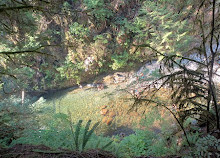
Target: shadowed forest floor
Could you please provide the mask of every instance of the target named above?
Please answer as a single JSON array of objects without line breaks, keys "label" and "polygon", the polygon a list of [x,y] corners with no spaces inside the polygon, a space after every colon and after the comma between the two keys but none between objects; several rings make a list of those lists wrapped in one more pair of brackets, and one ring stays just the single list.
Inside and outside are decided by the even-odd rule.
[{"label": "shadowed forest floor", "polygon": [[[7,158],[5,157],[27,158],[53,158],[51,157],[56,158],[116,158],[115,156],[108,152],[96,149],[97,150],[91,150],[84,152],[80,152],[64,150],[54,151],[47,147],[42,145],[41,146],[25,145],[21,145],[19,144],[12,147],[13,148],[4,149],[0,149],[0,156]],[[165,157],[161,157],[164,158],[179,158],[181,157],[173,156],[169,156]],[[155,157],[145,156],[147,157],[135,157],[138,158],[157,158]]]}]

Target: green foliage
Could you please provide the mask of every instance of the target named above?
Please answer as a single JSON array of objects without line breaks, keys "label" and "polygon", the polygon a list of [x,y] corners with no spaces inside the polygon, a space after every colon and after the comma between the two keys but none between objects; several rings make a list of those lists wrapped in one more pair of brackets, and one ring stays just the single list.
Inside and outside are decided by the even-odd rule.
[{"label": "green foliage", "polygon": [[[115,146],[117,147],[116,154],[119,157],[126,157],[145,156],[152,156],[159,157],[171,155],[175,155],[178,151],[180,147],[177,144],[177,137],[173,135],[173,130],[174,129],[170,128],[170,123],[164,120],[161,116],[159,112],[160,108],[155,107],[144,117],[146,118],[142,120],[141,125],[146,128],[143,130],[136,130],[134,134],[124,137],[120,142],[120,136],[119,138],[115,137]],[[161,127],[155,127],[154,126],[155,122],[161,122]],[[158,128],[158,132],[156,129]]]},{"label": "green foliage", "polygon": [[177,148],[176,141],[173,139],[170,146],[168,146],[165,139],[163,138],[158,139],[154,140],[154,143],[150,146],[149,147],[147,151],[147,155],[151,155],[159,157],[169,155],[175,155],[177,150]]},{"label": "green foliage", "polygon": [[[80,119],[76,126],[74,137],[74,140],[77,152],[79,150],[78,141],[81,127],[82,123],[82,119],[81,121]],[[72,132],[73,132],[73,131],[72,130]],[[83,142],[84,142],[84,141],[83,140]]]},{"label": "green foliage", "polygon": [[67,61],[62,66],[57,68],[57,70],[60,74],[62,79],[73,79],[77,82],[81,81],[80,80],[80,75],[83,70],[84,70],[84,66],[82,61],[76,64],[73,63],[67,59]]},{"label": "green foliage", "polygon": [[86,144],[94,131],[96,129],[99,124],[99,123],[94,124],[91,130],[89,130],[90,124],[91,124],[91,120],[89,120],[86,125],[83,136],[82,150],[85,148]]},{"label": "green foliage", "polygon": [[63,130],[58,130],[55,128],[51,128],[49,129],[45,129],[37,130],[31,131],[33,130],[26,131],[23,137],[21,137],[13,141],[11,145],[12,146],[16,144],[28,144],[39,145],[43,144],[44,145],[52,148],[57,149],[60,147],[64,148],[71,149],[72,141],[69,140],[73,140],[71,138],[71,131]]},{"label": "green foliage", "polygon": [[[16,144],[27,144],[40,145],[42,144],[55,149],[61,148],[64,149],[68,149],[80,151],[97,148],[104,149],[102,150],[109,148],[112,143],[109,138],[105,138],[100,136],[95,136],[94,131],[98,125],[98,123],[94,124],[91,129],[90,128],[89,130],[91,121],[88,121],[84,129],[82,126],[82,120],[78,120],[80,121],[75,125],[74,125],[68,120],[68,116],[64,114],[60,113],[61,114],[55,114],[53,118],[56,118],[47,126],[42,127],[41,129],[35,130],[26,130],[22,137],[19,138],[15,140],[11,143],[11,147],[12,146]],[[69,129],[67,124],[69,123],[70,127]]]},{"label": "green foliage", "polygon": [[138,156],[147,155],[147,150],[152,143],[153,138],[155,138],[155,136],[152,132],[142,131],[137,131],[136,134],[133,134],[127,137],[126,137],[121,141],[120,146],[120,151],[118,151],[126,157],[131,157]]},{"label": "green foliage", "polygon": [[112,55],[111,60],[113,61],[112,65],[109,66],[114,70],[117,70],[126,66],[127,66],[129,58],[129,54],[126,52],[124,52],[124,53],[120,55],[115,55],[117,54]]},{"label": "green foliage", "polygon": [[[194,133],[190,132],[187,134],[188,140],[191,145],[195,145],[198,140],[200,137],[201,136],[199,132],[197,131]],[[183,145],[184,145],[188,146],[188,142],[187,144],[186,140],[184,140]]]},{"label": "green foliage", "polygon": [[95,17],[97,20],[101,20],[102,21],[107,19],[105,18],[108,18],[112,16],[113,16],[112,12],[110,12],[112,11],[106,8],[106,3],[105,5],[104,0],[84,0],[83,2],[89,12],[90,15]]},{"label": "green foliage", "polygon": [[176,141],[173,139],[170,146],[167,145],[165,138],[159,135],[158,135],[151,131],[147,130],[136,130],[136,133],[125,137],[119,142],[114,145],[118,146],[115,154],[119,157],[125,157],[129,158],[137,156],[155,156],[160,157],[162,156],[176,154],[177,150]]},{"label": "green foliage", "polygon": [[73,36],[74,34],[74,37],[82,41],[83,41],[84,38],[89,35],[89,29],[84,27],[82,27],[84,26],[80,24],[76,22],[71,25],[70,26],[70,32]]},{"label": "green foliage", "polygon": [[103,43],[103,44],[107,44],[108,42],[108,34],[104,35],[98,35],[94,37],[94,38],[95,41],[99,41]]},{"label": "green foliage", "polygon": [[191,36],[189,36],[189,33],[190,29],[189,24],[187,20],[183,21],[180,22],[181,15],[178,14],[172,11],[167,9],[165,6],[159,5],[159,6],[152,2],[148,1],[144,3],[144,8],[143,6],[140,12],[140,13],[143,17],[147,16],[146,21],[150,25],[150,29],[148,31],[150,37],[148,42],[159,51],[163,53],[171,53],[176,52],[174,53],[182,52],[185,50],[191,41]]},{"label": "green foliage", "polygon": [[10,98],[3,100],[0,101],[0,146],[5,147],[7,146],[14,140],[21,137],[26,129],[32,129],[36,127],[37,125],[35,118],[36,117],[33,113],[33,112],[32,108],[28,106],[28,102],[30,102],[30,100],[26,99],[26,101],[22,106],[21,103],[21,99],[14,96],[11,96]]},{"label": "green foliage", "polygon": [[35,72],[34,70],[28,67],[24,67],[22,68],[17,68],[13,70],[14,74],[17,74],[18,79],[15,81],[14,79],[14,81],[18,86],[26,89],[30,89],[30,86],[32,82],[31,79],[33,79]]},{"label": "green foliage", "polygon": [[[49,111],[52,109],[47,108],[49,109],[41,109],[44,110],[43,113],[43,115],[39,116],[43,118],[39,118],[39,120],[46,119],[46,121],[40,125],[43,127],[45,127],[57,129],[59,130],[68,129],[69,125],[69,119],[68,115],[61,113],[57,113],[53,114],[55,112],[53,111]],[[52,118],[46,118],[42,116],[44,115],[48,115],[49,113],[53,115],[52,116]]]},{"label": "green foliage", "polygon": [[[75,128],[75,132],[74,133],[72,124],[70,124],[71,128],[72,135],[74,138],[75,146],[75,150],[80,151],[78,150],[82,151],[84,150],[87,144],[91,138],[95,130],[99,124],[99,122],[95,123],[92,127],[90,130],[90,128],[91,120],[88,121],[84,129],[83,130],[81,139],[83,140],[80,140],[80,136],[82,129],[82,122],[84,121],[80,120],[79,120]],[[112,141],[109,141],[109,142],[102,147],[101,147],[103,150],[109,146],[111,145]],[[96,145],[97,149],[99,147],[100,141],[101,140],[99,140]],[[79,145],[81,144],[81,146],[79,149]]]},{"label": "green foliage", "polygon": [[[142,119],[140,123],[141,125],[146,127],[148,128],[152,126],[154,122],[158,120],[162,121],[164,119],[162,118],[161,117],[161,116],[159,112],[159,108],[157,107],[153,107],[150,113],[148,113],[145,115],[145,119]],[[166,125],[166,123],[163,124]]]},{"label": "green foliage", "polygon": [[150,1],[145,1],[140,9],[138,16],[132,21],[128,21],[126,18],[118,19],[117,23],[124,27],[120,30],[127,34],[131,33],[135,42],[143,44],[148,43],[153,47],[158,49],[157,50],[163,53],[171,53],[176,52],[174,53],[183,52],[189,46],[192,41],[192,37],[189,35],[190,29],[188,21],[186,20],[180,22],[181,17],[182,19],[182,14],[178,14],[173,11],[166,6]]},{"label": "green foliage", "polygon": [[[56,12],[59,12],[52,18],[37,10],[20,10],[15,14],[13,10],[8,13],[11,16],[3,18],[3,24],[0,28],[2,40],[0,46],[5,51],[10,51],[35,50],[33,53],[43,53],[52,54],[58,57],[59,65],[52,67],[48,70],[43,69],[42,66],[36,64],[36,60],[32,61],[32,53],[20,53],[14,56],[9,55],[11,58],[16,59],[16,63],[21,64],[27,63],[36,73],[37,68],[44,75],[45,79],[41,79],[43,83],[35,84],[33,79],[27,78],[25,80],[31,80],[26,84],[31,84],[30,88],[35,86],[35,90],[50,89],[58,85],[62,85],[63,81],[70,80],[76,80],[76,82],[80,82],[82,76],[86,76],[83,66],[83,62],[88,56],[92,56],[96,59],[89,69],[91,74],[97,74],[101,72],[107,72],[112,69],[115,70],[126,68],[126,66],[132,67],[138,62],[143,62],[152,58],[148,56],[150,51],[145,48],[138,48],[136,51],[134,44],[143,44],[148,43],[159,50],[164,53],[175,53],[184,51],[190,43],[191,39],[189,35],[191,26],[187,20],[183,20],[189,10],[186,5],[190,6],[194,3],[189,0],[185,3],[181,5],[181,0],[177,0],[178,8],[184,8],[177,15],[173,0],[161,1],[116,1],[118,3],[101,0],[88,0],[78,1],[72,0],[64,2],[62,1],[49,5],[45,5],[43,1],[38,4],[43,3],[46,10],[50,10],[52,15]],[[14,67],[9,57],[0,55],[1,62],[0,67],[9,73]],[[2,2],[2,6],[12,6],[39,5],[31,1],[17,3],[14,1],[10,0]],[[53,65],[53,60],[48,57],[43,59],[45,65]],[[47,45],[58,46],[60,49],[49,47],[42,46]],[[7,22],[8,17],[13,25]],[[130,3],[135,6],[128,5]],[[71,60],[67,59],[71,56]]]},{"label": "green foliage", "polygon": [[189,156],[196,157],[205,157],[209,158],[213,156],[217,156],[218,157],[220,156],[218,152],[219,150],[220,152],[220,140],[214,137],[215,136],[208,135],[205,137],[199,138],[195,144],[195,146],[191,152],[191,155]]},{"label": "green foliage", "polygon": [[[159,61],[163,61],[168,53],[171,59],[176,54],[181,58],[180,54],[188,50],[195,43],[193,42],[191,21],[197,1],[188,0],[183,3],[183,0],[136,1],[129,1],[136,6],[131,6],[125,0],[119,1],[114,5],[114,1],[92,0],[59,2],[48,5],[39,5],[44,10],[52,11],[52,16],[32,9],[12,10],[3,11],[5,7],[13,7],[29,5],[34,5],[36,9],[41,2],[19,1],[0,1],[1,11],[1,24],[0,28],[1,38],[0,47],[1,51],[0,56],[1,89],[5,88],[8,92],[17,87],[29,90],[46,90],[57,86],[57,82],[61,84],[67,80],[74,81],[79,84],[83,76],[105,72],[111,69],[116,70],[132,67],[136,63],[155,58],[156,55],[148,56],[150,51],[147,48],[137,47],[137,45],[148,44],[160,52],[157,56]],[[49,116],[43,117],[45,111],[55,112],[57,109],[48,107],[41,109],[42,115],[38,115],[37,119],[52,118],[37,130],[29,130],[25,135],[23,130],[32,125],[29,117],[30,107],[26,107],[27,111],[17,106],[12,106],[11,103],[4,101],[5,106],[1,105],[0,114],[0,125],[1,145],[5,146],[11,143],[24,143],[43,144],[55,148],[64,148],[82,151],[86,149],[94,147],[95,140],[95,148],[107,148],[111,146],[112,142],[107,138],[96,136],[94,132],[98,124],[94,124],[90,130],[91,121],[88,121],[84,128],[81,120],[75,125],[69,121],[67,115],[60,113]],[[162,133],[166,135],[165,138],[158,133],[158,139],[153,132],[145,131],[138,131],[134,134],[127,137],[118,142],[114,142],[114,147],[118,149],[117,153],[122,157],[128,157],[146,155],[163,156],[167,153],[175,153],[177,147],[175,146],[176,138],[172,139],[170,144],[168,144],[166,137],[170,137],[170,132],[166,125],[161,125]],[[197,131],[196,133],[188,136],[190,144],[195,144],[195,156],[209,156],[209,147],[217,149],[213,142],[220,143],[210,136],[200,139]],[[192,81],[183,83],[186,76],[184,68],[184,78],[177,76],[178,79],[171,78],[171,84],[179,82],[189,86],[185,89],[178,88],[178,92],[181,96],[173,95],[174,99],[179,97],[183,100],[179,107],[183,106],[187,101],[182,96],[197,84],[189,85]],[[157,115],[158,111],[151,113],[153,117],[147,116],[142,123],[149,129],[156,120],[163,120]],[[183,118],[184,128],[191,128],[189,120],[184,120],[189,116],[191,112],[206,111],[195,108],[188,110],[187,107],[184,114]],[[89,66],[89,72],[85,71],[84,61],[89,57],[94,57],[94,61]],[[78,104],[73,108],[78,108],[79,114],[84,113],[88,119],[88,114],[98,112],[94,110],[88,111],[80,109]],[[43,57],[39,54],[45,53],[57,56],[58,63],[54,64],[52,57]],[[200,97],[209,98],[204,91],[207,87],[202,87],[202,94],[198,93]],[[153,79],[159,77],[160,73],[156,70],[151,73]],[[11,73],[18,78],[13,84],[9,78]],[[195,83],[200,83],[204,73],[198,79]],[[196,89],[191,89],[192,92],[200,92]],[[54,49],[52,46],[57,46],[61,49]],[[2,74],[10,75],[2,78]],[[16,51],[21,51],[21,53],[13,54]],[[21,104],[19,99],[16,104]],[[66,128],[69,123],[71,128]],[[51,46],[42,47],[47,44]],[[25,119],[20,118],[25,115]],[[36,74],[42,75],[37,77]],[[53,7],[56,9],[54,13]],[[202,37],[206,37],[204,33]],[[34,55],[31,53],[39,53]],[[207,68],[211,67],[207,64]],[[192,102],[192,98],[188,99]],[[165,134],[165,130],[169,132]],[[196,80],[194,76],[191,77]],[[210,85],[206,83],[204,85]]]}]

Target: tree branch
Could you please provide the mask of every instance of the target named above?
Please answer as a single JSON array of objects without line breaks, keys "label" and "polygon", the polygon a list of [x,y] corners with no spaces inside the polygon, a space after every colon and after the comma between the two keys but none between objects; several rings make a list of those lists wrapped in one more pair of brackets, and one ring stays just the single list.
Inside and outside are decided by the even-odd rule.
[{"label": "tree branch", "polygon": [[0,12],[8,11],[13,10],[27,9],[35,9],[39,7],[31,6],[18,6],[16,7],[10,7],[4,8],[0,8]]}]

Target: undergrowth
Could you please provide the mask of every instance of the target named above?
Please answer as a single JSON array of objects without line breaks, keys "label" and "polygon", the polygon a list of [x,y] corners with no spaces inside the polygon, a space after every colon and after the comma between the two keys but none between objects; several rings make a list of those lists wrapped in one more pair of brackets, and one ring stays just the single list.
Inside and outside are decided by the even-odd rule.
[{"label": "undergrowth", "polygon": [[25,130],[28,129],[32,129],[37,128],[37,125],[36,116],[33,112],[32,108],[28,106],[30,104],[31,100],[27,99],[22,105],[21,103],[21,99],[14,96],[9,97],[11,98],[5,99],[0,101],[0,147],[6,147],[14,140],[22,136]]},{"label": "undergrowth", "polygon": [[[20,100],[13,99],[1,102],[0,121],[1,130],[0,147],[10,147],[16,144],[21,144],[44,145],[56,150],[65,149],[82,152],[91,149],[101,149],[112,153],[120,158],[128,158],[140,156],[154,156],[159,157],[173,155],[183,155],[183,149],[189,151],[184,154],[185,157],[196,156],[194,157],[208,156],[213,154],[213,150],[215,151],[219,150],[219,140],[212,136],[201,138],[198,128],[191,128],[190,119],[188,119],[184,124],[185,129],[193,129],[193,131],[188,130],[188,136],[191,146],[189,147],[180,129],[174,121],[168,117],[169,113],[167,113],[159,107],[149,107],[144,119],[142,119],[141,124],[142,129],[135,129],[135,133],[128,135],[116,135],[107,137],[100,134],[99,135],[95,132],[100,124],[98,123],[92,123],[92,120],[85,121],[73,119],[74,113],[70,112],[67,114],[59,112],[57,113],[52,108],[42,107],[40,105],[46,102],[42,98],[33,104],[20,105]],[[44,122],[38,122],[44,118]]]},{"label": "undergrowth", "polygon": [[[68,149],[74,151],[83,151],[89,149],[95,149],[99,148],[103,150],[110,146],[112,142],[109,138],[105,138],[94,134],[94,131],[98,125],[98,123],[97,123],[90,128],[89,130],[91,121],[88,121],[85,127],[82,127],[82,120],[78,120],[80,121],[76,124],[69,122],[69,126],[64,128],[60,128],[56,123],[50,126],[46,129],[32,130],[27,130],[25,134],[21,137],[16,140],[13,141],[10,146],[12,146],[16,144],[21,144],[44,145],[57,150],[62,149]],[[59,118],[63,117],[66,117],[65,114],[60,114],[63,115]],[[66,124],[66,120],[62,123]]]}]

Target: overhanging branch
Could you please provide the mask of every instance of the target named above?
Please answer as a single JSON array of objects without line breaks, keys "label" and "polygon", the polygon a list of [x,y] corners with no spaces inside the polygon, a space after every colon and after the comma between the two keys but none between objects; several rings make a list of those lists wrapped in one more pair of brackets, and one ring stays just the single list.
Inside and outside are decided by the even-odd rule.
[{"label": "overhanging branch", "polygon": [[33,6],[29,5],[27,6],[22,6],[10,7],[0,8],[0,13],[6,11],[16,10],[29,9],[35,9],[39,10],[41,8],[38,6]]}]

